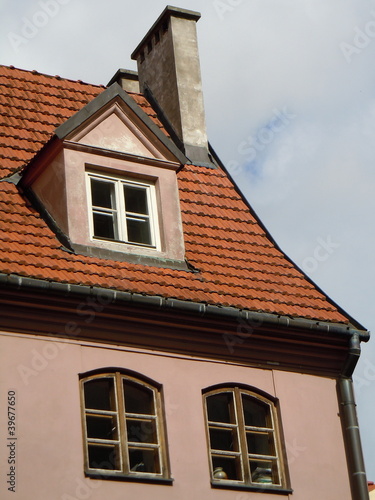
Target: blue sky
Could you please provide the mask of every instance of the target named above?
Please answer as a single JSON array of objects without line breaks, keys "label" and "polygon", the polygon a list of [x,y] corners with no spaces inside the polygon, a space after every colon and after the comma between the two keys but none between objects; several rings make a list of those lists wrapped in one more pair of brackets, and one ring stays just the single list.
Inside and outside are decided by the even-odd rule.
[{"label": "blue sky", "polygon": [[[177,6],[202,12],[198,27],[200,52],[209,138],[214,148],[227,166],[255,210],[280,246],[326,293],[359,322],[374,332],[375,234],[374,228],[375,200],[375,0],[185,0],[173,2]],[[98,84],[106,84],[120,67],[136,70],[135,62],[130,60],[130,54],[166,5],[164,1],[84,0],[17,0],[0,0],[0,63]],[[375,343],[363,345],[363,354],[356,372],[355,383],[368,478],[375,481],[375,412],[374,395],[375,373]]]}]

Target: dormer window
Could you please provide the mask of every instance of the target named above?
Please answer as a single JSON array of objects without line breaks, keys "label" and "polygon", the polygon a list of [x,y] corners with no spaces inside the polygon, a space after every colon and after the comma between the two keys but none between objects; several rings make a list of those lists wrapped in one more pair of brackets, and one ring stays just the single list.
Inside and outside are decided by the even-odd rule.
[{"label": "dormer window", "polygon": [[109,240],[159,249],[160,244],[156,205],[155,187],[153,184],[90,173],[88,173],[90,200],[91,204],[90,211],[91,234],[93,239]]},{"label": "dormer window", "polygon": [[23,190],[30,189],[52,218],[59,231],[66,236],[70,249],[79,254],[146,265],[187,270],[177,177],[176,173],[187,160],[168,137],[140,107],[136,105],[133,99],[115,83],[96,99],[57,129],[55,137],[29,167],[23,178]]}]

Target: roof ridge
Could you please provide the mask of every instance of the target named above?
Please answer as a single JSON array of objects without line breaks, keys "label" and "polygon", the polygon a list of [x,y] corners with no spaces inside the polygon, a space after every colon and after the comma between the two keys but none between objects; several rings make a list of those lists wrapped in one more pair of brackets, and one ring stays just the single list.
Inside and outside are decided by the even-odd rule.
[{"label": "roof ridge", "polygon": [[38,75],[53,79],[66,81],[74,83],[78,83],[83,85],[87,85],[99,88],[106,88],[106,86],[102,84],[94,84],[80,80],[76,80],[68,78],[61,77],[60,75],[51,75],[46,73],[42,73],[36,70],[28,70],[16,67],[13,65],[6,65],[0,64],[0,68],[7,68],[7,69],[20,71],[24,73],[29,73],[34,75]]}]

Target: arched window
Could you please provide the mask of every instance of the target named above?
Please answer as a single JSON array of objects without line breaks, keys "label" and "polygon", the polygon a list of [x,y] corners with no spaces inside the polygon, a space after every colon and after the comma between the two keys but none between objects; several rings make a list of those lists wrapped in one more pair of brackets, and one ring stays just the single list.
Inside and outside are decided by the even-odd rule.
[{"label": "arched window", "polygon": [[204,393],[206,421],[212,484],[218,486],[248,486],[258,489],[286,489],[286,477],[280,437],[278,418],[275,403],[272,399],[259,394],[251,390],[240,387],[221,387]]},{"label": "arched window", "polygon": [[169,477],[167,459],[164,423],[162,419],[162,407],[160,387],[135,376],[116,371],[109,373],[101,373],[81,378],[82,409],[85,457],[85,471],[87,475],[96,476],[112,476],[139,479],[165,479]]}]

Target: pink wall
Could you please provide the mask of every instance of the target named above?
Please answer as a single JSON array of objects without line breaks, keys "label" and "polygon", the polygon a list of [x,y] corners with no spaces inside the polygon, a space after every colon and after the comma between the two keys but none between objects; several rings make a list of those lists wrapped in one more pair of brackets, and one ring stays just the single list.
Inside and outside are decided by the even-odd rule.
[{"label": "pink wall", "polygon": [[[4,478],[0,485],[0,499],[15,498],[22,500],[63,500],[102,499],[121,500],[129,498],[161,500],[241,500],[261,498],[265,500],[290,497],[280,495],[211,489],[201,394],[202,388],[225,382],[235,382],[249,384],[279,398],[293,493],[290,498],[294,500],[347,500],[351,499],[339,419],[334,381],[312,376],[246,367],[141,351],[131,351],[109,346],[81,345],[73,342],[0,334],[0,347],[2,361],[0,368],[0,380],[1,408],[5,407],[7,391],[14,388],[17,395],[17,487],[16,494],[7,491]],[[86,479],[83,473],[83,455],[78,374],[102,367],[120,367],[140,372],[163,385],[171,470],[174,481],[173,486]],[[3,410],[0,415],[0,470],[7,470],[6,415]]]}]

